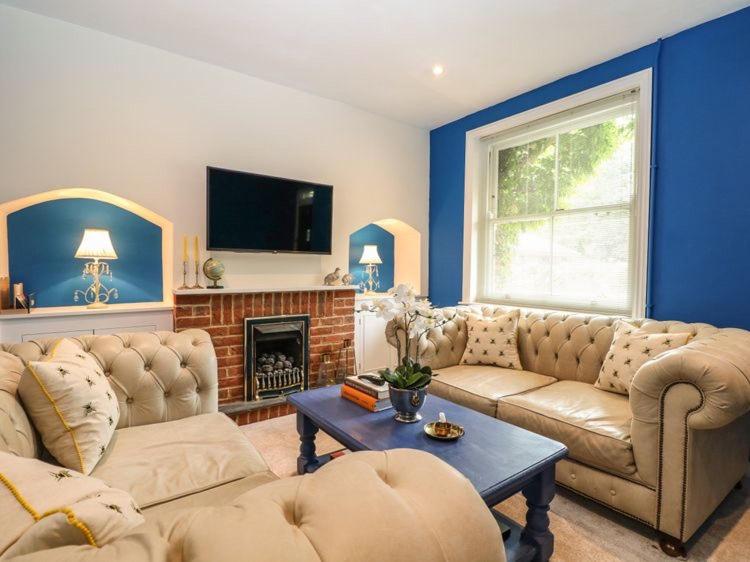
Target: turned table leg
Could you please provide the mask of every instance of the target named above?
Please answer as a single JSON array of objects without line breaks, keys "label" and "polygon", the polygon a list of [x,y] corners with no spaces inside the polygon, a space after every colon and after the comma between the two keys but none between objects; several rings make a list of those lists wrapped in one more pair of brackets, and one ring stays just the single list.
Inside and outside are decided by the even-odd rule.
[{"label": "turned table leg", "polygon": [[537,553],[533,560],[540,561],[546,561],[551,557],[554,547],[554,537],[549,528],[549,505],[553,498],[555,493],[554,466],[552,466],[535,477],[522,492],[527,501],[526,525],[522,532],[521,540],[535,547]]},{"label": "turned table leg", "polygon": [[297,460],[297,466],[298,474],[303,474],[313,472],[320,466],[320,461],[316,455],[315,436],[319,429],[310,418],[298,411],[297,414],[297,428],[300,439],[300,454]]}]

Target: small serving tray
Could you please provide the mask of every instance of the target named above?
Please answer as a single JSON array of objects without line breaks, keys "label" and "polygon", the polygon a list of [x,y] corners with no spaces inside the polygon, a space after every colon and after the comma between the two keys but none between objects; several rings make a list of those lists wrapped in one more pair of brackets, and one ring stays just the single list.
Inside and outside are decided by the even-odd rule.
[{"label": "small serving tray", "polygon": [[424,431],[429,437],[437,440],[450,441],[456,440],[463,436],[465,432],[462,426],[448,422],[443,422],[437,421],[435,422],[431,422],[424,425]]}]

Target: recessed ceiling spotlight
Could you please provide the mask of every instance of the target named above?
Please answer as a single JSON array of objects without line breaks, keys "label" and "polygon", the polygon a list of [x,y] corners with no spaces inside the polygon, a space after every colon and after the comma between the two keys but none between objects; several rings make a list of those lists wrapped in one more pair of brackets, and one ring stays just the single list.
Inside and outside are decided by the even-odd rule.
[{"label": "recessed ceiling spotlight", "polygon": [[445,70],[443,66],[439,64],[435,64],[432,68],[432,72],[435,77],[438,77],[444,74]]}]

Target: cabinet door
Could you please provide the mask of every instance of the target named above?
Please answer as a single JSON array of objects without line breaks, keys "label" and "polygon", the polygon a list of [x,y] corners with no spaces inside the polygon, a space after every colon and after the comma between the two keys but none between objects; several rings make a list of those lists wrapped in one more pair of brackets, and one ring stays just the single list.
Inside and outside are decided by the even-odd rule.
[{"label": "cabinet door", "polygon": [[386,320],[377,317],[374,313],[368,312],[359,312],[359,318],[361,323],[360,328],[360,338],[359,347],[360,355],[358,361],[360,368],[360,372],[366,372],[394,366],[396,362],[395,355],[395,350],[388,343],[385,334]]},{"label": "cabinet door", "polygon": [[62,338],[71,338],[82,335],[90,335],[94,332],[91,330],[65,330],[67,331],[44,332],[23,333],[20,338],[23,342],[38,340]]},{"label": "cabinet door", "polygon": [[157,330],[157,326],[154,324],[144,324],[138,325],[117,327],[95,328],[94,335],[102,335],[122,333],[143,332],[151,332]]}]

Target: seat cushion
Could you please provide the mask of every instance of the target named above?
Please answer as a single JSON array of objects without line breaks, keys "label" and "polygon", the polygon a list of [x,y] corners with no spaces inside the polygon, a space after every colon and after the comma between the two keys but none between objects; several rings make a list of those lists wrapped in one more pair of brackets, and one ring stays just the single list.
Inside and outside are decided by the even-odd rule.
[{"label": "seat cushion", "polygon": [[91,474],[115,487],[128,491],[143,508],[199,492],[261,472],[270,470],[263,458],[234,423],[222,413],[210,413],[168,422],[118,429],[115,434],[105,455]]},{"label": "seat cushion", "polygon": [[235,499],[244,493],[265,484],[279,479],[277,475],[270,471],[261,472],[208,489],[163,503],[155,504],[142,510],[143,514],[147,521],[159,519],[164,515],[181,509],[214,506],[230,505]]},{"label": "seat cushion", "polygon": [[497,418],[564,443],[569,448],[569,456],[577,461],[621,475],[637,479],[636,467],[632,448],[630,430],[632,417],[627,397],[597,389],[591,384],[574,381],[562,381],[519,395],[502,397],[498,402]]},{"label": "seat cushion", "polygon": [[458,365],[439,369],[438,376],[433,378],[429,388],[429,393],[433,394],[494,417],[496,413],[497,400],[502,397],[520,393],[554,383],[555,378],[526,371],[500,368],[492,366],[470,365]]}]

